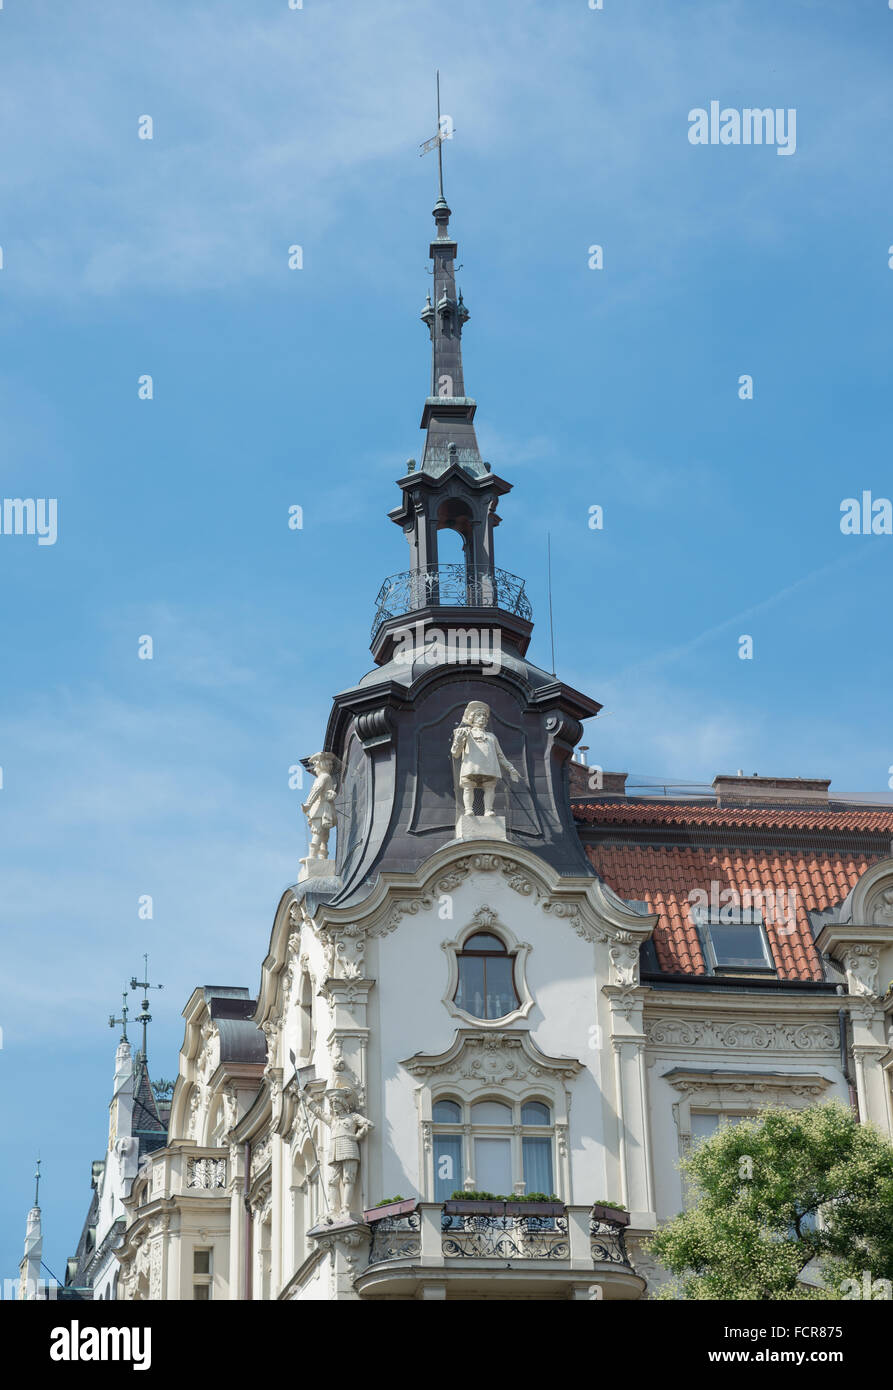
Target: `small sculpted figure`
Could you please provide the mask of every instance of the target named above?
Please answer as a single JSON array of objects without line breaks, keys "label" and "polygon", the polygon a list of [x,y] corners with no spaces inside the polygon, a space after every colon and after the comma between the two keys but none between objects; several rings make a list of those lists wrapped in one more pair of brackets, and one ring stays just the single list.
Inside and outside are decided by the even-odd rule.
[{"label": "small sculpted figure", "polygon": [[316,776],[306,802],[301,807],[307,818],[311,834],[311,842],[308,857],[312,859],[328,859],[328,838],[336,822],[336,815],[334,806],[337,790],[335,771],[337,761],[333,753],[321,752],[308,760]]},{"label": "small sculpted figure", "polygon": [[467,705],[460,724],[453,732],[451,755],[458,768],[458,781],[462,796],[465,815],[473,816],[473,802],[475,787],[483,789],[484,815],[491,818],[494,814],[494,801],[497,784],[507,776],[514,782],[520,781],[520,774],[505,757],[495,734],[487,728],[490,715],[489,706],[483,702],[473,701]]}]

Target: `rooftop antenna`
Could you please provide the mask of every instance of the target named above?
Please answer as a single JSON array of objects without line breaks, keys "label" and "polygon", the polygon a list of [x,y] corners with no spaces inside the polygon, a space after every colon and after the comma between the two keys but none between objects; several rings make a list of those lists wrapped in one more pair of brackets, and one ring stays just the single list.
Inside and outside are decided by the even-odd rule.
[{"label": "rooftop antenna", "polygon": [[134,976],[131,980],[130,987],[134,990],[141,988],[144,992],[144,996],[141,1002],[143,1011],[136,1017],[136,1022],[142,1023],[142,1042],[141,1051],[138,1055],[138,1060],[145,1064],[147,1060],[147,1024],[152,1021],[151,1015],[148,1011],[149,1007],[148,990],[153,989],[163,990],[163,984],[153,985],[149,983],[148,960],[148,955],[143,953],[145,980],[137,980]]},{"label": "rooftop antenna", "polygon": [[128,994],[126,988],[122,993],[122,1015],[119,1019],[112,1014],[109,1017],[109,1028],[115,1028],[117,1024],[122,1024],[122,1034],[119,1042],[129,1042],[126,1029],[129,1011],[127,1004]]},{"label": "rooftop antenna", "polygon": [[549,618],[551,646],[552,668],[553,677],[556,674],[555,669],[555,649],[553,616],[552,593],[551,564],[551,533],[547,532],[547,559],[548,581]]}]

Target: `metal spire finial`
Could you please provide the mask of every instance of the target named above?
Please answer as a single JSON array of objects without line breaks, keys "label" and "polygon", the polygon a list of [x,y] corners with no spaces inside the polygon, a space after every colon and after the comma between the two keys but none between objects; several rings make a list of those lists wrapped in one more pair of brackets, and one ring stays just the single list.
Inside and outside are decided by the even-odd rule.
[{"label": "metal spire finial", "polygon": [[39,1193],[40,1171],[41,1161],[39,1155],[36,1162],[35,1181],[35,1191],[34,1208],[39,1207]]},{"label": "metal spire finial", "polygon": [[148,960],[148,954],[143,954],[145,979],[139,980],[132,978],[130,984],[131,989],[141,988],[144,992],[144,996],[142,1000],[142,1012],[136,1017],[136,1021],[142,1024],[142,1047],[137,1059],[145,1065],[147,1060],[147,1026],[151,1019],[151,1015],[148,1011],[149,1007],[148,990],[153,989],[163,990],[163,984],[153,985],[149,983]]},{"label": "metal spire finial", "polygon": [[436,74],[437,110],[437,121],[438,143],[437,147],[438,157],[439,189],[439,195],[440,199],[444,199],[443,180],[442,151],[441,118],[439,71],[437,69]]},{"label": "metal spire finial", "polygon": [[443,181],[442,146],[445,139],[452,138],[452,124],[449,117],[446,118],[449,127],[446,132],[442,127],[440,96],[439,69],[436,74],[436,101],[437,129],[435,135],[421,144],[420,149],[420,155],[423,155],[436,147],[438,155],[438,203],[445,204]]}]

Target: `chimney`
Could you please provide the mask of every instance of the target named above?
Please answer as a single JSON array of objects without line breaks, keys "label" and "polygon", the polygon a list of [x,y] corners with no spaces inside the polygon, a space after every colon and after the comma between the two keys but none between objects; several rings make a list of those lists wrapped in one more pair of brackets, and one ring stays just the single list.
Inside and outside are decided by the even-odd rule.
[{"label": "chimney", "polygon": [[612,795],[613,796],[625,796],[627,773],[602,771],[572,760],[569,765],[570,771],[570,794],[572,798]]},{"label": "chimney", "polygon": [[827,805],[830,779],[816,779],[765,777],[754,775],[746,777],[740,774],[736,775],[719,775],[714,778],[712,785],[720,807],[746,804],[785,803],[796,805],[810,803]]}]

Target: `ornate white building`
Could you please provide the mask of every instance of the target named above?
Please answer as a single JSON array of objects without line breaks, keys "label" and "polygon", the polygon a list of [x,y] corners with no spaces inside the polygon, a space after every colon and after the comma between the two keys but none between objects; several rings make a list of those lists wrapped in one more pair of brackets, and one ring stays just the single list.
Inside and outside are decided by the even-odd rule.
[{"label": "ornate white building", "polygon": [[[313,850],[277,907],[256,1000],[245,989],[206,987],[190,997],[166,1144],[145,1156],[122,1201],[126,1217],[116,1295],[125,1299],[640,1299],[659,1278],[640,1241],[685,1203],[676,1162],[695,1138],[772,1100],[797,1107],[836,1095],[857,1105],[862,1120],[892,1134],[888,981],[893,975],[893,812],[834,805],[824,784],[720,778],[708,794],[678,799],[629,795],[624,779],[571,761],[598,703],[525,659],[533,624],[522,581],[495,567],[496,504],[511,488],[480,457],[463,376],[460,337],[469,312],[455,286],[450,211],[441,193],[434,209],[433,290],[421,312],[433,344],[431,386],[423,410],[424,454],[399,480],[401,503],[389,514],[409,541],[410,569],[384,582],[371,640],[375,669],[335,698],[307,803]],[[445,529],[459,533],[463,563],[441,564],[437,547]],[[714,901],[713,884],[740,897]]]}]

